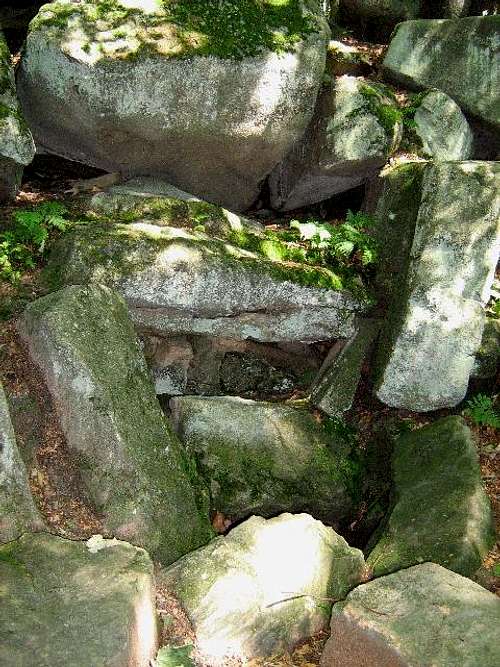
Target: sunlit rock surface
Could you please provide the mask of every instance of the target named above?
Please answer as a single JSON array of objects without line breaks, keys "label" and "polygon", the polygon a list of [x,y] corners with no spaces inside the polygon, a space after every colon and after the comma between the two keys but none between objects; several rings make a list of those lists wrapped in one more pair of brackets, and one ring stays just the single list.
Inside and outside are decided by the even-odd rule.
[{"label": "sunlit rock surface", "polygon": [[479,567],[494,542],[493,520],[489,500],[483,488],[476,447],[471,433],[462,418],[451,416],[400,437],[396,442],[392,461],[394,474],[394,502],[386,520],[372,539],[368,561],[376,577],[423,562],[432,561],[466,576],[472,575]]},{"label": "sunlit rock surface", "polygon": [[[165,227],[160,220],[127,224],[96,224],[77,228],[63,237],[51,256],[47,278],[52,285],[102,283],[116,288],[129,304],[132,318],[139,328],[164,335],[198,334],[262,341],[301,341],[310,342],[348,336],[354,331],[354,314],[369,307],[366,293],[360,288],[355,294],[347,289],[336,289],[338,279],[329,269],[279,260],[281,249],[255,235],[235,234],[234,244],[192,229]],[[256,252],[244,249],[247,243],[256,248]]]},{"label": "sunlit rock surface", "polygon": [[212,536],[203,485],[192,469],[192,464],[165,419],[157,402],[153,385],[123,300],[105,286],[78,287],[74,286],[51,294],[30,304],[23,315],[20,328],[33,360],[41,369],[54,402],[67,443],[93,504],[102,516],[104,528],[113,535],[147,548],[154,557],[167,564],[206,542]]},{"label": "sunlit rock surface", "polygon": [[305,511],[320,519],[335,525],[348,516],[352,509],[358,470],[349,457],[349,446],[325,426],[319,425],[308,411],[278,404],[247,400],[236,397],[191,397],[174,397],[170,402],[173,424],[189,454],[196,459],[200,472],[210,489],[213,508],[237,520],[253,514],[272,516],[284,511],[298,512]]},{"label": "sunlit rock surface", "polygon": [[11,199],[15,197],[20,184],[24,166],[28,165],[33,159],[35,152],[35,148],[32,136],[20,110],[16,94],[16,89],[10,53],[0,29],[0,201]]},{"label": "sunlit rock surface", "polygon": [[127,543],[95,536],[86,542],[69,541],[49,534],[26,535],[0,548],[0,663],[8,667],[34,665],[38,667],[147,667],[157,651],[158,637],[152,562],[146,552]]},{"label": "sunlit rock surface", "polygon": [[432,563],[425,563],[359,586],[347,596],[347,600],[334,605],[331,623],[331,633],[320,662],[320,667],[423,667],[496,667],[500,660],[500,646],[498,640],[498,629],[500,621],[500,599],[474,582]]},{"label": "sunlit rock surface", "polygon": [[423,156],[442,161],[455,161],[467,160],[472,156],[473,144],[473,133],[465,117],[457,104],[447,95],[436,89],[426,94],[420,101],[414,116],[414,130],[422,145],[419,151]]},{"label": "sunlit rock surface", "polygon": [[209,17],[188,30],[186,17],[193,8],[186,2],[171,3],[172,9],[159,2],[118,1],[111,10],[106,2],[59,0],[44,7],[31,26],[19,77],[19,90],[23,108],[40,149],[112,171],[135,175],[161,174],[178,187],[236,210],[245,210],[259,196],[261,182],[301,136],[311,117],[324,69],[329,30],[320,2],[292,0],[284,3],[235,2],[231,3],[196,3],[195,12]]},{"label": "sunlit rock surface", "polygon": [[397,147],[401,137],[402,125],[397,114],[397,102],[388,88],[370,80],[342,75],[326,86],[320,94],[314,116],[304,136],[293,148],[287,156],[273,171],[269,179],[272,207],[282,210],[290,210],[315,203],[360,185],[376,173]]},{"label": "sunlit rock surface", "polygon": [[427,167],[423,178],[421,199],[405,284],[401,282],[379,343],[379,376],[376,392],[377,397],[390,406],[425,411],[455,406],[464,398],[474,362],[474,356],[480,345],[484,324],[483,306],[488,299],[500,250],[500,166],[493,162],[464,162],[460,163],[442,163]]},{"label": "sunlit rock surface", "polygon": [[25,465],[21,457],[17,446],[14,432],[10,418],[8,406],[3,388],[0,383],[0,543],[7,542],[15,539],[25,532],[42,528],[42,521],[31,495]]},{"label": "sunlit rock surface", "polygon": [[500,60],[498,48],[498,35],[500,27],[500,16],[470,17],[457,20],[419,20],[402,23],[395,30],[383,63],[383,70],[390,79],[407,86],[419,89],[427,87],[438,88],[452,97],[462,110],[475,116],[494,128],[500,128],[500,117],[498,105],[498,91],[500,87]]},{"label": "sunlit rock surface", "polygon": [[161,582],[177,597],[191,622],[199,651],[213,664],[223,663],[224,657],[231,656],[245,659],[276,654],[292,648],[294,644],[328,627],[332,600],[341,599],[366,576],[362,552],[348,546],[344,539],[318,521],[305,514],[295,515],[285,514],[267,521],[260,517],[253,517],[232,530],[227,536],[218,538],[205,547],[186,556],[166,571]]}]

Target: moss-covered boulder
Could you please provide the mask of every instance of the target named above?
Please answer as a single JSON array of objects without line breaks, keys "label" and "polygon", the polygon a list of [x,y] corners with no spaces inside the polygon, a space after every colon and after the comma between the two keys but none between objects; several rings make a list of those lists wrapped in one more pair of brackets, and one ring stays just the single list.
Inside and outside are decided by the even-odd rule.
[{"label": "moss-covered boulder", "polygon": [[210,488],[213,508],[237,520],[253,514],[272,516],[284,511],[297,512],[305,511],[336,526],[351,513],[358,485],[359,467],[349,456],[349,447],[327,425],[319,425],[308,411],[274,403],[260,402],[234,397],[191,397],[174,397],[170,402],[173,423],[189,455],[196,459],[200,473]]},{"label": "moss-covered boulder", "polygon": [[67,443],[92,501],[103,518],[103,526],[110,533],[147,549],[164,563],[171,563],[185,553],[205,543],[212,535],[209,523],[204,488],[193,469],[193,464],[170,429],[157,402],[152,382],[124,302],[120,297],[104,286],[78,287],[74,285],[29,304],[22,318],[20,328],[34,361],[41,369],[53,399]]},{"label": "moss-covered boulder", "polygon": [[235,210],[245,210],[259,196],[261,182],[301,136],[310,119],[324,69],[329,30],[322,3],[315,0],[226,0],[222,3],[202,0],[179,0],[175,2],[123,0],[57,0],[43,7],[31,25],[19,77],[19,95],[38,144],[45,150],[108,170],[134,175],[161,174],[178,187]]},{"label": "moss-covered boulder", "polygon": [[424,20],[410,21],[400,24],[395,31],[383,63],[383,70],[386,76],[399,83],[415,89],[428,88],[437,88],[450,95],[461,108],[497,130],[500,126],[500,118],[498,106],[499,71],[498,34],[500,27],[500,16],[486,16],[449,20]]},{"label": "moss-covered boulder", "polygon": [[483,333],[481,344],[476,354],[472,371],[471,377],[479,379],[484,379],[495,378],[498,372],[500,365],[500,320],[496,318],[487,318]]},{"label": "moss-covered boulder", "polygon": [[377,172],[397,147],[401,138],[402,124],[396,101],[389,88],[361,77],[342,76],[334,79],[333,83],[325,86],[320,94],[314,116],[305,134],[281,163],[275,167],[269,179],[272,205],[275,209],[289,210],[318,202],[362,184]]},{"label": "moss-covered boulder", "polygon": [[357,667],[363,665],[375,667],[496,667],[500,660],[500,646],[498,640],[498,629],[500,621],[500,601],[495,595],[469,580],[434,564],[425,563],[359,586],[347,596],[346,601],[334,605],[331,623],[331,633],[320,662],[320,667]]},{"label": "moss-covered boulder", "polygon": [[453,161],[467,160],[472,157],[474,137],[471,129],[463,113],[451,97],[438,90],[432,90],[420,97],[412,120],[411,129],[417,139],[415,147],[419,155],[436,160]]},{"label": "moss-covered boulder", "polygon": [[19,453],[9,413],[8,405],[2,385],[0,383],[0,543],[8,542],[15,539],[25,532],[42,529],[43,523],[33,500],[30,490],[25,465]]},{"label": "moss-covered boulder", "polygon": [[35,148],[32,136],[20,110],[17,98],[15,82],[10,53],[0,28],[0,201],[14,198],[20,184],[24,166],[28,165],[33,159],[35,152]]},{"label": "moss-covered boulder", "polygon": [[158,639],[153,572],[153,565],[146,551],[123,542],[93,537],[85,543],[67,540],[48,534],[26,535],[0,548],[0,664],[11,667],[35,664],[39,667],[146,667],[155,655]]},{"label": "moss-covered boulder", "polygon": [[379,374],[376,386],[377,397],[390,406],[422,411],[428,411],[457,405],[465,395],[476,352],[480,345],[484,322],[483,304],[488,300],[498,258],[500,231],[500,165],[493,162],[444,162],[426,166],[423,178],[418,216],[405,281],[401,283],[385,323],[379,345]]},{"label": "moss-covered boulder", "polygon": [[366,576],[362,552],[348,546],[345,540],[329,528],[305,514],[298,515],[284,514],[267,521],[260,517],[253,517],[232,530],[227,536],[218,538],[205,547],[186,556],[163,573],[161,583],[179,600],[193,627],[197,648],[204,664],[220,664],[224,656],[243,660],[280,653],[290,649],[298,642],[326,628],[330,617],[331,601],[341,599]]},{"label": "moss-covered boulder", "polygon": [[374,538],[367,562],[373,569],[375,577],[427,561],[434,562],[466,576],[472,575],[479,567],[494,541],[491,507],[482,483],[476,448],[470,431],[461,417],[450,416],[403,436],[396,441],[393,454],[394,502],[386,523]]},{"label": "moss-covered boulder", "polygon": [[[214,238],[195,230],[167,227],[160,222],[151,221],[126,224],[95,224],[78,227],[64,236],[50,258],[47,279],[52,287],[66,284],[103,283],[116,288],[126,299],[135,323],[141,328],[162,334],[204,334],[229,338],[265,341],[314,341],[349,336],[353,330],[354,313],[368,308],[366,292],[358,286],[355,293],[343,288],[342,278],[329,269],[288,261],[290,249],[285,244],[242,231],[231,233],[232,243]],[[182,207],[182,219],[186,221],[186,214]],[[191,211],[187,219],[194,219]]]},{"label": "moss-covered boulder", "polygon": [[358,324],[358,329],[353,337],[340,350],[334,345],[311,389],[311,403],[332,417],[339,417],[351,408],[361,376],[363,365],[368,358],[370,350],[380,329],[380,322],[376,320],[361,320]]}]

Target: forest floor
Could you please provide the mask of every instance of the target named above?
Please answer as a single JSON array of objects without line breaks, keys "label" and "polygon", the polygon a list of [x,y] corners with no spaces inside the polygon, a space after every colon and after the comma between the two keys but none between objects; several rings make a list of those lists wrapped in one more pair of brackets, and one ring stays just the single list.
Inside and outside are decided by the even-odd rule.
[{"label": "forest floor", "polygon": [[[15,406],[13,417],[21,449],[31,458],[30,473],[31,490],[50,530],[59,535],[73,539],[85,539],[96,533],[102,533],[101,520],[86,498],[78,474],[71,461],[50,397],[38,371],[33,365],[18,335],[15,323],[25,304],[44,294],[38,278],[43,261],[42,257],[40,266],[23,274],[18,285],[0,281],[0,379]],[[102,172],[67,161],[41,156],[26,171],[22,188],[15,203],[0,209],[0,231],[11,224],[12,213],[18,208],[34,205],[44,201],[63,198],[75,180],[93,178]],[[370,438],[373,425],[383,419],[404,419],[416,427],[448,414],[460,414],[463,406],[437,413],[421,414],[387,408],[373,397],[367,376],[360,385],[354,406],[346,418],[347,423],[357,430],[361,444]],[[498,534],[500,534],[500,432],[492,428],[478,426],[468,421],[477,441],[483,482],[492,504]],[[254,661],[255,667],[307,667],[318,664],[327,635],[323,633],[297,647],[292,654]],[[487,573],[493,567],[500,569],[500,550],[498,544],[488,556],[478,579],[480,583],[500,596],[500,579]],[[160,588],[158,594],[158,609],[161,616],[169,604]],[[498,377],[495,389],[498,393]],[[31,410],[22,409],[29,405]]]}]

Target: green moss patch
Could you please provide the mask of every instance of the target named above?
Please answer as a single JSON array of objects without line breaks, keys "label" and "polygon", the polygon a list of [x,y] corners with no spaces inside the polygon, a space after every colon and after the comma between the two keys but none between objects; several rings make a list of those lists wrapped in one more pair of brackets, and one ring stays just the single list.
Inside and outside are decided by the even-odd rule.
[{"label": "green moss patch", "polygon": [[265,51],[283,52],[292,51],[299,42],[318,29],[313,15],[304,9],[300,0],[220,0],[214,3],[203,0],[156,0],[156,11],[147,11],[141,8],[139,3],[122,3],[117,0],[86,0],[78,5],[56,1],[47,6],[32,22],[31,29],[52,28],[56,33],[65,32],[76,16],[87,32],[88,40],[85,50],[90,51],[91,43],[96,39],[98,31],[96,24],[106,24],[105,30],[112,31],[114,40],[126,40],[133,34],[134,38],[129,45],[125,45],[123,55],[130,55],[145,48],[175,56],[210,55],[225,59],[230,58],[238,59],[255,56]]}]

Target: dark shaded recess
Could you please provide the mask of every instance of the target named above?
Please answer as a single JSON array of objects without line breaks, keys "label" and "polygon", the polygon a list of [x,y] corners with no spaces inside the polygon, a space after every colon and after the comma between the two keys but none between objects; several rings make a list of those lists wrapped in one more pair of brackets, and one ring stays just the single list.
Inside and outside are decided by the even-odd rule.
[{"label": "dark shaded recess", "polygon": [[28,186],[36,190],[56,190],[70,188],[70,182],[74,180],[83,180],[97,177],[106,173],[106,172],[100,169],[93,167],[55,155],[45,154],[36,154],[32,163],[25,168],[22,181],[23,186]]},{"label": "dark shaded recess", "polygon": [[37,13],[40,7],[50,0],[41,0],[37,1],[29,0],[16,0],[12,2],[0,2],[0,27],[3,31],[10,49],[14,53],[18,51],[22,46],[26,37],[29,23]]}]

